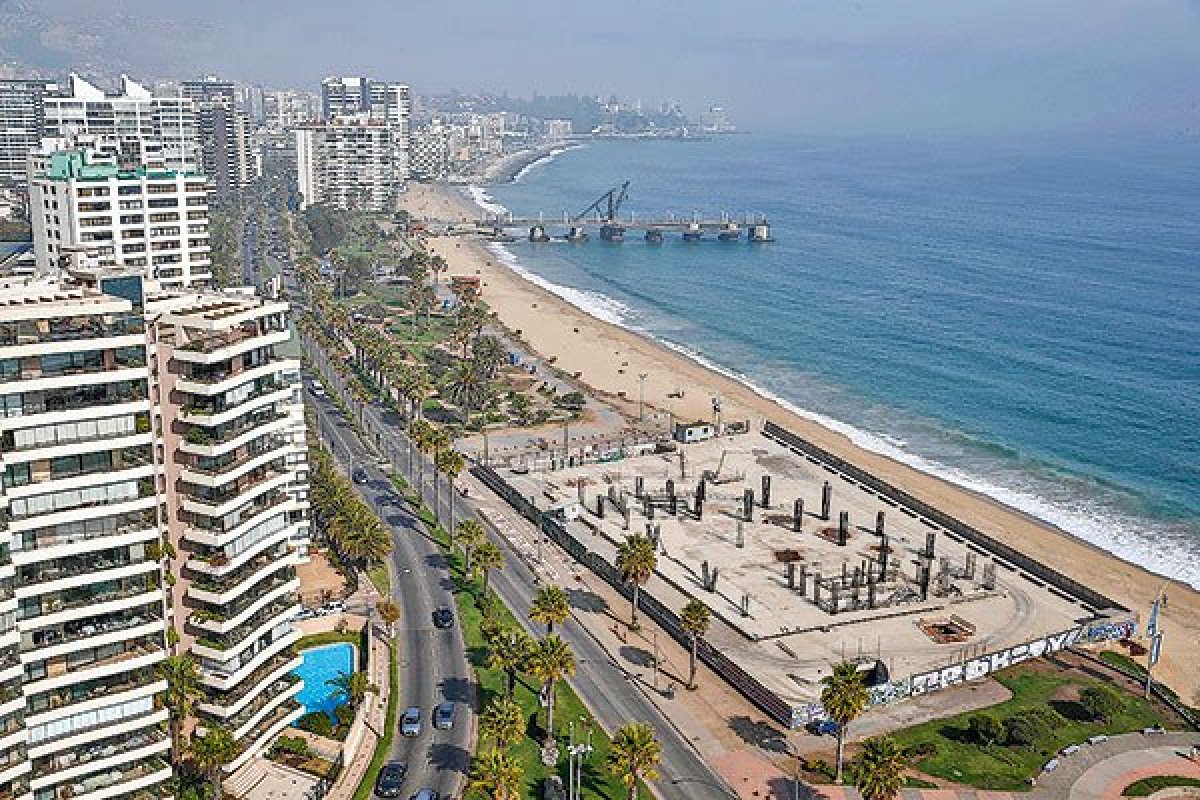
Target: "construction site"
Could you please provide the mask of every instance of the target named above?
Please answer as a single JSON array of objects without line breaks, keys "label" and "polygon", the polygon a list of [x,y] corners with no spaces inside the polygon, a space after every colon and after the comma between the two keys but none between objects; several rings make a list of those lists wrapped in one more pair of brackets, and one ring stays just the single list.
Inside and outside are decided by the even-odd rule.
[{"label": "construction site", "polygon": [[657,450],[551,460],[548,469],[501,469],[504,481],[541,511],[553,515],[586,549],[612,563],[617,546],[631,533],[647,534],[658,548],[657,572],[642,590],[676,612],[691,598],[698,598],[712,610],[713,624],[705,638],[710,645],[795,709],[811,709],[819,697],[822,679],[834,663],[851,659],[870,671],[878,702],[887,702],[889,693],[906,696],[971,677],[969,661],[1020,660],[1065,646],[1064,631],[1073,631],[1071,641],[1115,615],[1086,593],[1066,591],[1015,558],[1005,558],[824,462],[757,431],[687,443],[662,443]]}]

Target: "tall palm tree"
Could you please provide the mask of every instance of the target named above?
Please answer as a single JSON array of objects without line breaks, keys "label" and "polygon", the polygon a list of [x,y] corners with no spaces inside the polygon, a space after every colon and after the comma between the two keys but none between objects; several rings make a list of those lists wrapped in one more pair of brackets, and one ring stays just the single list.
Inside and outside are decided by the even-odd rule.
[{"label": "tall palm tree", "polygon": [[501,696],[492,700],[480,716],[480,724],[483,734],[494,739],[497,749],[503,750],[518,740],[525,731],[527,722],[524,711],[518,703],[506,696]]},{"label": "tall palm tree", "polygon": [[631,584],[633,588],[631,599],[631,628],[638,629],[638,618],[637,611],[640,586],[649,580],[657,566],[657,554],[653,542],[644,534],[636,533],[628,536],[618,547],[615,564],[623,579]]},{"label": "tall palm tree", "polygon": [[484,540],[475,549],[475,569],[482,577],[482,596],[486,598],[489,593],[489,582],[491,569],[502,569],[505,563],[505,557],[499,547],[489,540]]},{"label": "tall palm tree", "polygon": [[681,624],[685,632],[689,635],[690,643],[690,654],[688,688],[695,688],[696,682],[698,640],[704,636],[711,624],[711,613],[708,607],[700,600],[693,598],[683,608],[680,617]]},{"label": "tall palm tree", "polygon": [[529,615],[530,619],[545,625],[547,634],[553,633],[554,625],[563,623],[570,615],[570,609],[567,594],[561,587],[554,585],[545,585],[538,590],[531,604]]},{"label": "tall palm tree", "polygon": [[326,685],[333,686],[334,690],[331,694],[335,696],[343,696],[352,708],[357,708],[363,701],[368,693],[378,693],[378,687],[371,683],[368,673],[361,671],[346,672],[341,670],[336,676],[325,681]]},{"label": "tall palm tree", "polygon": [[193,758],[201,771],[211,783],[213,800],[219,800],[222,796],[221,778],[222,768],[239,754],[240,749],[233,735],[224,727],[215,724],[207,727],[205,735],[192,738],[191,749]]},{"label": "tall palm tree", "polygon": [[435,519],[440,522],[440,483],[437,478],[439,469],[438,462],[441,454],[449,445],[449,436],[442,427],[434,427],[428,441],[429,453],[434,471],[433,479],[434,489],[434,499],[433,510]]},{"label": "tall palm tree", "polygon": [[390,636],[395,636],[394,625],[399,620],[401,613],[397,604],[389,598],[384,600],[378,604],[377,609],[381,619],[387,627],[388,632]]},{"label": "tall palm tree", "polygon": [[658,777],[657,766],[662,760],[661,746],[651,726],[645,723],[631,723],[620,728],[612,740],[607,762],[609,769],[627,788],[629,800],[636,800],[638,785],[641,780],[653,780]]},{"label": "tall palm tree", "polygon": [[462,411],[462,420],[464,424],[469,424],[472,411],[483,408],[484,402],[488,395],[488,379],[480,365],[473,361],[464,359],[456,364],[451,371],[445,385],[445,396]]},{"label": "tall palm tree", "polygon": [[576,667],[576,661],[570,646],[556,635],[550,634],[535,644],[528,660],[528,670],[535,677],[542,681],[547,711],[547,742],[554,738],[553,718],[555,705],[555,688],[558,681],[574,674]]},{"label": "tall palm tree", "polygon": [[455,501],[454,482],[465,466],[465,460],[462,454],[454,449],[448,448],[440,451],[436,457],[435,466],[438,472],[445,476],[448,485],[449,503],[449,524],[446,528],[450,533],[452,547],[455,527],[454,513]]},{"label": "tall palm tree", "polygon": [[518,629],[502,630],[488,640],[488,668],[503,670],[506,675],[506,697],[511,699],[514,693],[518,671],[526,668],[530,654],[533,649],[533,639],[523,631]]},{"label": "tall palm tree", "polygon": [[477,548],[485,539],[485,532],[483,526],[477,521],[473,519],[466,519],[457,524],[457,542],[464,555],[464,573],[468,575],[472,574],[472,559]]},{"label": "tall palm tree", "polygon": [[849,724],[866,710],[869,696],[862,674],[853,662],[842,662],[833,666],[832,673],[821,680],[825,686],[821,694],[821,702],[830,719],[838,724],[836,782],[842,783],[844,756],[844,744]]},{"label": "tall palm tree", "polygon": [[902,750],[895,740],[886,736],[866,739],[855,758],[856,772],[855,784],[865,800],[894,800],[904,783],[904,773],[907,766]]},{"label": "tall palm tree", "polygon": [[487,377],[494,378],[498,370],[504,363],[507,357],[507,351],[496,337],[488,335],[482,335],[477,338],[472,347],[472,357],[479,365]]},{"label": "tall palm tree", "polygon": [[168,683],[164,699],[169,714],[169,724],[172,743],[172,764],[178,768],[183,756],[183,726],[185,719],[193,714],[196,701],[201,693],[196,663],[189,654],[167,656],[158,666],[159,675]]},{"label": "tall palm tree", "polygon": [[519,762],[513,757],[498,748],[483,752],[474,758],[471,767],[468,784],[468,790],[490,800],[517,800],[522,794],[524,774]]}]

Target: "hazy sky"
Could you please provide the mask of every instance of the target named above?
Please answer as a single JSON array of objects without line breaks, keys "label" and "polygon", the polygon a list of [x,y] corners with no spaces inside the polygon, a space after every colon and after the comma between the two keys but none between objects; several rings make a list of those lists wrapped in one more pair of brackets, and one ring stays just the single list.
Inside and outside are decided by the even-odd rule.
[{"label": "hazy sky", "polygon": [[[603,3],[529,0],[263,2],[259,0],[0,0],[6,14],[46,15],[38,30],[41,50],[68,60],[73,47],[102,48],[111,41],[134,71],[184,75],[205,71],[273,86],[314,87],[326,73],[357,73],[406,81],[419,91],[470,90],[608,93],[651,101],[670,97],[694,112],[713,102],[727,106],[737,122],[753,127],[839,133],[963,134],[1091,129],[1173,132],[1200,127],[1200,2],[1184,0],[1071,0],[827,2],[772,0],[607,0]],[[104,41],[62,28],[85,30],[99,19]],[[138,46],[128,39],[147,31]]]}]

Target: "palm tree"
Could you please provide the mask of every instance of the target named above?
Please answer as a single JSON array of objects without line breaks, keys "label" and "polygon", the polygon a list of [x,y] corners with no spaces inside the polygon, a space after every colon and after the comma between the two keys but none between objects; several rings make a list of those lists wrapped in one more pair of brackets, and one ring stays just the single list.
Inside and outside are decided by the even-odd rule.
[{"label": "palm tree", "polygon": [[854,761],[856,768],[855,784],[865,800],[894,800],[904,783],[904,773],[907,766],[902,750],[895,740],[886,736],[867,739],[863,744]]},{"label": "palm tree", "polygon": [[169,723],[172,742],[172,761],[174,766],[178,767],[183,755],[183,726],[185,719],[191,716],[194,710],[196,700],[200,695],[199,676],[194,659],[188,654],[167,656],[158,666],[159,675],[168,683],[164,701],[169,712]]},{"label": "palm tree", "polygon": [[529,614],[530,619],[546,625],[547,634],[553,633],[554,625],[563,623],[570,615],[569,601],[566,592],[560,587],[553,585],[545,585],[538,590],[532,602]]},{"label": "palm tree", "polygon": [[533,641],[529,635],[518,629],[500,631],[488,641],[488,668],[503,670],[506,675],[506,697],[511,699],[515,689],[517,672],[525,668],[533,648]]},{"label": "palm tree", "polygon": [[468,575],[472,574],[472,558],[477,548],[485,539],[485,532],[483,526],[477,521],[473,519],[465,519],[457,525],[457,536],[458,544],[464,555],[464,573]]},{"label": "palm tree", "polygon": [[472,410],[483,408],[485,399],[488,394],[486,374],[476,362],[469,360],[462,360],[454,366],[445,384],[445,396],[462,410],[462,420],[465,425],[469,423]]},{"label": "palm tree", "polygon": [[684,607],[681,612],[680,621],[685,632],[689,635],[690,643],[690,655],[688,688],[695,688],[696,682],[698,640],[704,636],[708,629],[711,621],[711,613],[708,607],[700,600],[693,598]]},{"label": "palm tree", "polygon": [[477,338],[472,347],[472,357],[480,366],[487,377],[494,378],[500,366],[504,364],[507,357],[507,351],[496,337],[488,335],[482,335]]},{"label": "palm tree", "polygon": [[341,670],[334,678],[326,680],[325,684],[334,687],[333,696],[344,696],[351,707],[356,708],[362,703],[368,693],[378,693],[378,688],[370,682],[369,675],[363,671],[346,672]]},{"label": "palm tree", "polygon": [[389,598],[384,600],[378,604],[377,609],[381,619],[387,627],[390,636],[394,636],[394,625],[399,620],[401,613],[397,604]]},{"label": "palm tree", "polygon": [[638,629],[637,609],[640,586],[650,579],[657,566],[657,557],[655,545],[648,537],[640,533],[636,533],[629,536],[619,545],[616,557],[616,566],[623,579],[632,584],[633,589],[631,599],[631,628]]},{"label": "palm tree", "polygon": [[239,754],[240,749],[233,735],[224,727],[215,724],[208,727],[204,735],[192,738],[191,749],[193,758],[203,774],[208,778],[212,786],[212,800],[219,800],[222,796],[221,778],[222,768]]},{"label": "palm tree", "polygon": [[434,473],[433,477],[434,491],[434,499],[433,510],[435,519],[440,523],[440,483],[437,479],[438,468],[438,462],[440,455],[449,444],[449,436],[443,428],[434,427],[429,437],[428,446]]},{"label": "palm tree", "polygon": [[657,767],[662,757],[661,746],[651,726],[645,723],[631,723],[620,728],[612,740],[607,762],[610,770],[627,787],[629,800],[637,800],[638,783],[642,780],[655,780],[658,776]]},{"label": "palm tree", "polygon": [[479,718],[483,734],[494,739],[497,749],[504,750],[510,744],[518,740],[525,731],[527,723],[524,712],[518,703],[505,695],[492,700]]},{"label": "palm tree", "polygon": [[438,471],[446,477],[449,493],[449,524],[447,529],[450,533],[452,547],[455,527],[454,514],[455,501],[454,482],[465,466],[465,459],[461,453],[453,449],[443,449],[436,455],[435,466]]},{"label": "palm tree", "polygon": [[535,644],[528,660],[528,670],[535,677],[542,681],[547,711],[547,741],[553,740],[553,718],[555,703],[555,682],[574,674],[576,666],[575,657],[569,645],[556,635],[550,634]]},{"label": "palm tree", "polygon": [[467,790],[477,793],[490,800],[516,800],[521,796],[524,779],[524,773],[518,761],[500,749],[493,749],[476,756],[472,763]]},{"label": "palm tree", "polygon": [[821,702],[826,712],[832,720],[838,724],[836,782],[842,783],[845,738],[849,724],[865,710],[868,702],[869,696],[862,674],[853,662],[841,662],[833,667],[832,673],[821,680],[825,687],[821,694]]},{"label": "palm tree", "polygon": [[482,595],[485,599],[489,593],[489,586],[490,570],[495,569],[502,569],[505,563],[505,557],[499,547],[489,540],[484,540],[475,549],[475,569],[482,577]]}]

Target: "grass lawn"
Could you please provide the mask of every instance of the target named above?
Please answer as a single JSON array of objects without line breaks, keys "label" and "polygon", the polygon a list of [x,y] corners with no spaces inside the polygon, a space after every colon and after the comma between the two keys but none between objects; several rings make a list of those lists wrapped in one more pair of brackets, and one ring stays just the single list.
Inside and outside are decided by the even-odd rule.
[{"label": "grass lawn", "polygon": [[[490,700],[504,692],[507,680],[504,672],[487,668],[487,648],[480,629],[482,615],[476,602],[482,593],[481,580],[465,580],[461,553],[449,551],[447,534],[440,528],[433,528],[432,516],[426,508],[420,507],[419,514],[435,531],[439,544],[447,555],[455,583],[455,598],[469,659],[478,679],[478,696],[480,708],[486,707]],[[560,681],[555,690],[555,725],[560,744],[560,757],[565,755],[568,739],[567,722],[574,719],[577,737],[582,730],[591,729],[594,751],[585,765],[582,783],[585,796],[622,800],[628,796],[624,785],[607,770],[606,763],[610,743],[609,738],[596,722],[570,686]],[[520,674],[514,695],[528,718],[527,737],[508,749],[521,766],[525,777],[524,797],[534,800],[542,797],[541,784],[544,777],[557,773],[566,785],[569,769],[564,756],[556,768],[546,768],[541,764],[539,743],[544,737],[545,714],[539,705],[537,680]],[[518,624],[511,610],[497,602],[498,616],[505,626],[516,628]],[[407,497],[411,497],[402,478],[393,475],[393,481]],[[644,785],[639,788],[639,800],[651,800],[652,796]]]},{"label": "grass lawn", "polygon": [[979,711],[919,725],[893,734],[904,749],[920,747],[932,748],[933,753],[913,765],[926,774],[983,789],[1018,790],[1028,788],[1028,781],[1063,747],[1086,740],[1089,736],[1133,731],[1161,723],[1160,717],[1143,698],[1122,694],[1124,705],[1120,713],[1107,723],[1089,720],[1076,699],[1079,691],[1091,685],[1107,685],[1100,681],[1049,670],[1042,664],[1027,664],[999,673],[995,678],[1014,693],[1012,698],[984,711],[1002,720],[1018,712],[1037,707],[1053,709],[1059,716],[1053,731],[1035,746],[1027,747],[996,745],[984,748],[968,735],[968,719]]},{"label": "grass lawn", "polygon": [[368,576],[371,582],[379,593],[385,597],[390,596],[391,591],[390,574],[386,563],[381,563],[370,567],[368,570]]},{"label": "grass lawn", "polygon": [[371,761],[365,774],[353,796],[353,800],[367,800],[373,796],[374,786],[380,770],[390,755],[396,728],[397,708],[399,696],[399,688],[398,667],[394,642],[389,644],[389,693],[382,738],[377,742]]},{"label": "grass lawn", "polygon": [[1174,787],[1200,787],[1200,779],[1182,776],[1157,776],[1139,780],[1131,784],[1122,791],[1123,796],[1132,797],[1147,797],[1162,789]]}]

